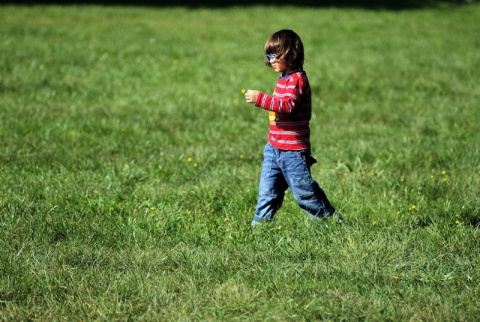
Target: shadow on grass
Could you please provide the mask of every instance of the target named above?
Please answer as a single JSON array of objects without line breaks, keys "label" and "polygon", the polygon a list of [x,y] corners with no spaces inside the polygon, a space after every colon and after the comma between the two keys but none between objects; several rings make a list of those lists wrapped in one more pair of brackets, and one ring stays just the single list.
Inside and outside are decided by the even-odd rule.
[{"label": "shadow on grass", "polygon": [[469,209],[461,212],[463,213],[458,215],[453,220],[451,214],[444,214],[440,216],[435,218],[429,217],[421,217],[416,220],[412,225],[413,228],[417,228],[421,229],[436,225],[441,221],[441,219],[451,218],[450,225],[457,225],[462,224],[473,229],[480,229],[480,214],[478,210],[474,209]]},{"label": "shadow on grass", "polygon": [[467,224],[475,228],[476,229],[480,229],[480,215],[478,211],[479,210],[472,210],[467,212],[462,216],[461,216],[460,220],[464,220],[466,224]]},{"label": "shadow on grass", "polygon": [[457,3],[459,4],[472,1],[464,0],[298,0],[292,3],[284,2],[280,4],[278,0],[245,0],[240,2],[232,0],[200,0],[198,1],[192,0],[99,0],[6,0],[1,3],[6,4],[37,5],[93,5],[116,6],[137,6],[160,7],[179,7],[202,8],[222,8],[236,6],[251,6],[256,5],[273,6],[277,7],[282,6],[313,7],[361,8],[368,9],[375,9],[398,10],[426,8],[438,5],[442,3]]}]

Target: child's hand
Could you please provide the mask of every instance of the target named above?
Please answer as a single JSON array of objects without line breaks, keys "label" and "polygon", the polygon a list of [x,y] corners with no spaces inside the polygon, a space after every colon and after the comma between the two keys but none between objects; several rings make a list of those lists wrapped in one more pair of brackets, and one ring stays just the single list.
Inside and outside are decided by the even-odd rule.
[{"label": "child's hand", "polygon": [[247,103],[255,103],[258,95],[260,92],[256,90],[247,90],[245,94],[245,99]]}]

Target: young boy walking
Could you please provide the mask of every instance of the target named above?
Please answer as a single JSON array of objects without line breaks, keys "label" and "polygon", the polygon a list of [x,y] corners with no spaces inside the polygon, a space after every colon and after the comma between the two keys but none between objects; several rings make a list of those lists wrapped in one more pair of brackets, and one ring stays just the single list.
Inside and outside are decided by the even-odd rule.
[{"label": "young boy walking", "polygon": [[309,122],[311,118],[311,92],[307,75],[303,69],[304,57],[304,50],[302,41],[296,33],[290,30],[280,30],[268,38],[264,47],[265,63],[281,75],[271,96],[257,90],[249,90],[245,92],[245,101],[269,111],[269,121],[270,119],[268,142],[265,147],[263,164],[259,186],[259,196],[255,215],[252,222],[253,227],[258,223],[271,221],[283,202],[285,192],[289,187],[297,203],[309,216],[315,219],[325,219],[336,212],[317,182],[312,179],[310,168],[316,161],[311,155]]}]

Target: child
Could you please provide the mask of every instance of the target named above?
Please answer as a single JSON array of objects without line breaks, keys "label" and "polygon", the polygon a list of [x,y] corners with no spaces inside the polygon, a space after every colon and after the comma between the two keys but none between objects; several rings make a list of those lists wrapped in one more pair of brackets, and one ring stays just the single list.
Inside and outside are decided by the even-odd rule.
[{"label": "child", "polygon": [[310,168],[316,161],[310,154],[310,136],[309,123],[311,116],[311,92],[307,76],[303,70],[304,56],[304,49],[301,40],[297,34],[290,30],[280,30],[272,35],[267,41],[264,48],[265,60],[266,65],[273,68],[276,72],[281,73],[272,96],[256,90],[249,90],[245,92],[246,102],[269,111],[269,117],[270,123],[268,141],[264,151],[264,158],[259,186],[259,196],[255,215],[252,222],[252,227],[261,222],[268,222],[272,220],[276,212],[282,204],[286,189],[290,188],[297,203],[310,217],[317,219],[323,219],[334,214],[335,210],[330,203],[325,193],[311,177]]}]

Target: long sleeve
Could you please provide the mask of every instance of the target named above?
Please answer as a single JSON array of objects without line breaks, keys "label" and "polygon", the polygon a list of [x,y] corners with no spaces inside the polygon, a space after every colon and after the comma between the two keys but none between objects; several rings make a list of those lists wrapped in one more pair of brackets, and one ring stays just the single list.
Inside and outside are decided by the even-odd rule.
[{"label": "long sleeve", "polygon": [[269,142],[274,146],[283,150],[300,150],[310,148],[310,135],[309,122],[311,118],[311,92],[307,76],[303,70],[284,77],[279,78],[275,88],[274,94],[271,96],[261,92],[257,97],[255,105],[261,108],[269,111],[270,126],[269,127]]},{"label": "long sleeve", "polygon": [[298,84],[285,85],[281,84],[277,84],[274,96],[268,95],[262,92],[258,94],[255,104],[259,107],[274,112],[278,114],[290,114],[294,112],[297,101],[302,95],[301,91],[298,87]]}]

